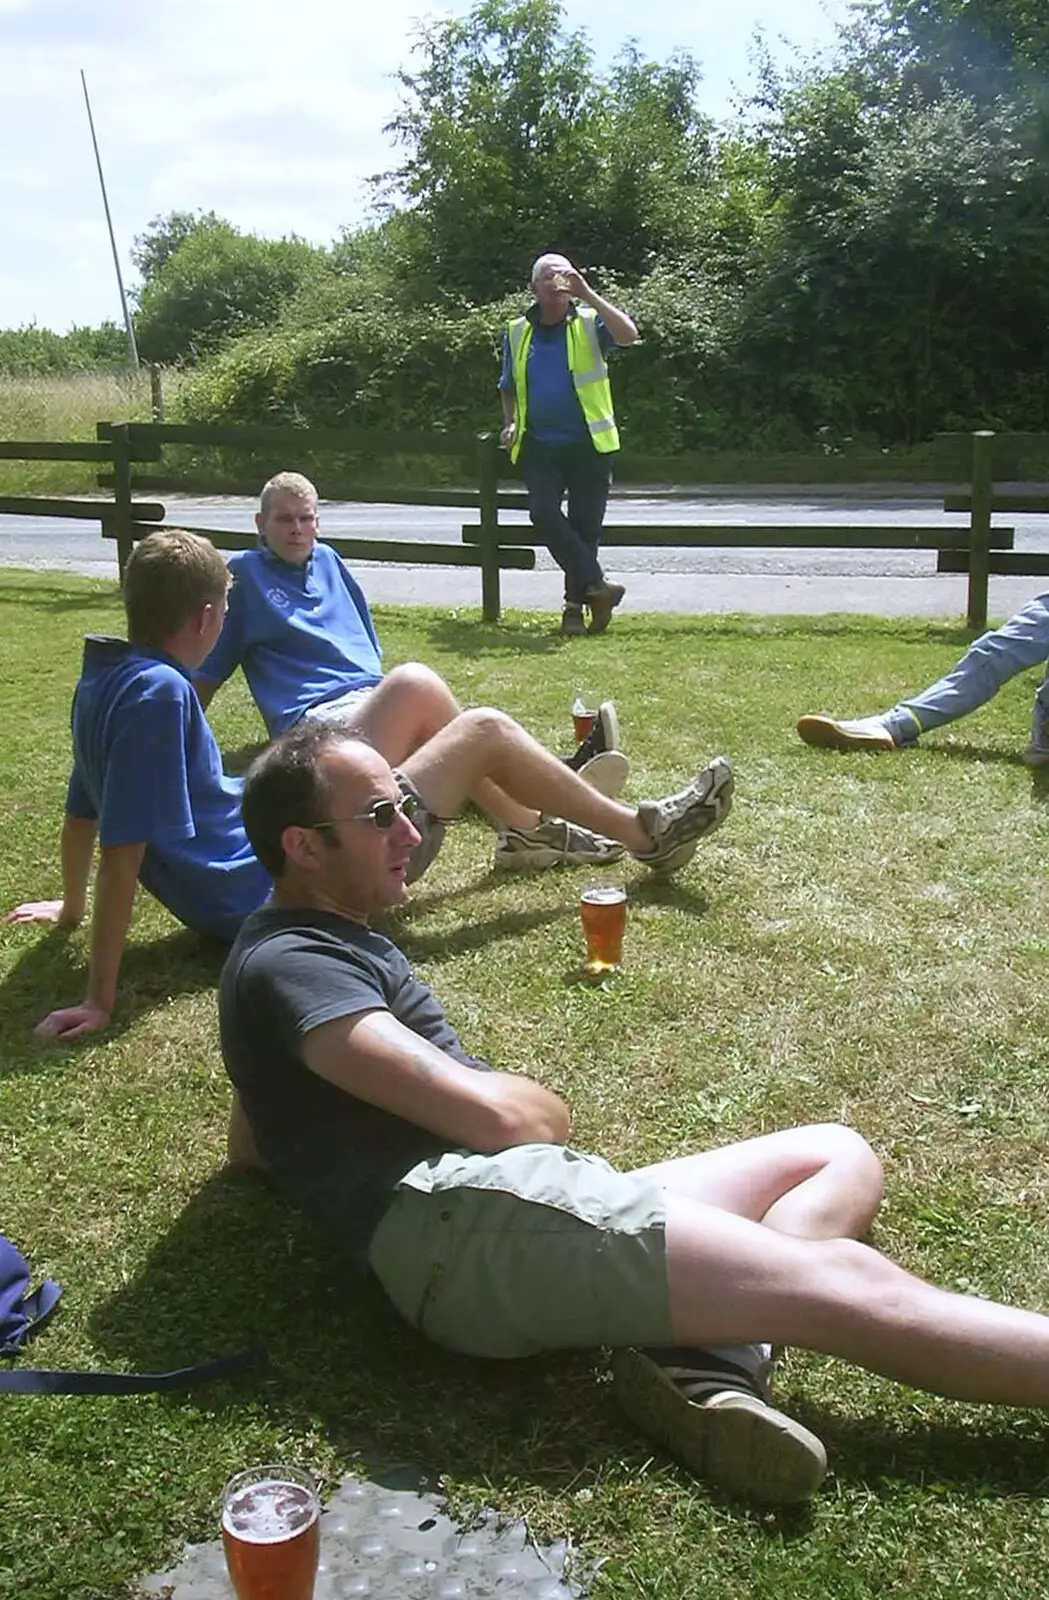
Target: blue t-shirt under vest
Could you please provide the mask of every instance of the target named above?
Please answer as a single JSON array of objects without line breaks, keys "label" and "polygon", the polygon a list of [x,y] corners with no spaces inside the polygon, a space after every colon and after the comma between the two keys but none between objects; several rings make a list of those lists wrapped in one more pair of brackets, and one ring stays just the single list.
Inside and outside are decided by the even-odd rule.
[{"label": "blue t-shirt under vest", "polygon": [[74,817],[98,821],[100,845],[146,844],[139,880],[178,919],[193,930],[232,941],[244,919],[268,897],[272,882],[251,849],[240,816],[241,782],[223,774],[220,752],[185,669],[169,655],[117,639],[90,635],[85,641],[82,675],[73,698],[72,719],[74,766],[67,793],[67,811]]},{"label": "blue t-shirt under vest", "polygon": [[233,577],[226,620],[218,643],[194,677],[221,685],[240,665],[271,737],[276,737],[297,722],[308,709],[354,689],[372,687],[382,681],[381,651],[364,594],[334,550],[319,541],[305,565],[290,565],[264,547],[233,554],[228,563]]},{"label": "blue t-shirt under vest", "polygon": [[[544,324],[539,318],[538,305],[533,305],[526,314],[534,329],[526,357],[527,388],[525,436],[546,445],[570,445],[590,442],[590,435],[568,366],[566,318],[554,324]],[[513,393],[515,385],[508,333],[504,332],[502,369],[499,388]],[[599,315],[595,325],[600,346],[606,355],[616,342]],[[568,317],[580,314],[572,307]]]}]

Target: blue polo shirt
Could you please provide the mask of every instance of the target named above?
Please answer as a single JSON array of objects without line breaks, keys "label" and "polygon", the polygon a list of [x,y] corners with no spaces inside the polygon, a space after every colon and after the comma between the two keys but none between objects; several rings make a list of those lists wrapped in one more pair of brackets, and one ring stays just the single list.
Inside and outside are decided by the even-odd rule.
[{"label": "blue polo shirt", "polygon": [[233,578],[226,621],[216,646],[193,677],[221,685],[240,665],[271,737],[276,737],[297,722],[307,709],[355,689],[372,687],[382,680],[381,649],[363,592],[331,547],[318,542],[305,565],[291,565],[264,547],[232,554],[228,564]]},{"label": "blue polo shirt", "polygon": [[[527,390],[526,437],[548,445],[569,445],[589,442],[590,436],[569,370],[566,331],[568,318],[549,326],[539,321],[539,305],[534,305],[525,313],[532,325],[533,331],[526,358]],[[503,333],[503,361],[499,389],[514,393],[515,387],[508,332]],[[597,316],[596,326],[601,349],[606,353],[616,345],[602,318]],[[571,307],[568,316],[579,314]]]},{"label": "blue polo shirt", "polygon": [[85,641],[82,674],[72,704],[73,767],[65,807],[71,816],[97,821],[102,847],[144,843],[146,847],[140,872],[140,882],[185,925],[197,931],[232,941],[245,917],[267,899],[272,881],[251,850],[240,816],[241,782],[223,774],[220,753],[186,670],[169,655],[117,639],[89,636]]}]

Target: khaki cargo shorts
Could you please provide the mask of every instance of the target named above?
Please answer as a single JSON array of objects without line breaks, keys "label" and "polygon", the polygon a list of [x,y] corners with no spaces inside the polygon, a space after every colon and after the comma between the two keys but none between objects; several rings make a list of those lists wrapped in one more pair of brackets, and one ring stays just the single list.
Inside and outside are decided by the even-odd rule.
[{"label": "khaki cargo shorts", "polygon": [[556,1348],[638,1345],[661,1346],[671,1344],[665,1248],[666,1203],[663,1187],[645,1175],[616,1172],[606,1161],[553,1144],[528,1144],[490,1155],[454,1151],[420,1162],[405,1175],[374,1234],[368,1252],[369,1263],[390,1299],[408,1322],[437,1343],[464,1354],[504,1358],[521,1357]]}]

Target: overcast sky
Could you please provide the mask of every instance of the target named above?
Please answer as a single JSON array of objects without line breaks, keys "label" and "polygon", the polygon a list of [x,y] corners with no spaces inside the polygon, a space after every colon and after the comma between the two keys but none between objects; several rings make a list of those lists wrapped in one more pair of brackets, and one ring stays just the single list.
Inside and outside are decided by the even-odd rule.
[{"label": "overcast sky", "polygon": [[[125,282],[134,282],[127,250],[153,217],[176,209],[213,210],[245,230],[276,237],[292,231],[320,244],[367,216],[366,177],[395,163],[397,154],[381,130],[398,105],[393,73],[412,64],[413,28],[420,18],[468,12],[465,0],[138,0],[0,0],[0,328],[35,322],[58,329],[121,317],[79,75],[86,72]],[[627,0],[565,0],[566,24],[587,30],[600,68],[633,36],[648,59],[664,61],[676,47],[690,50],[702,64],[702,108],[718,118],[730,115],[735,94],[749,82],[748,48],[756,26],[779,58],[827,46],[847,12],[846,0],[656,0],[646,7]]]}]

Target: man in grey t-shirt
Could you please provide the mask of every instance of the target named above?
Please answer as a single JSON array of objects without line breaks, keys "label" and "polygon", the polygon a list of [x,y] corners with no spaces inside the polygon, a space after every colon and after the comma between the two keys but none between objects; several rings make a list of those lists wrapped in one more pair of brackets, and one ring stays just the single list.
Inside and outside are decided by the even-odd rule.
[{"label": "man in grey t-shirt", "polygon": [[[483,1069],[466,1055],[434,999],[390,941],[368,929],[371,915],[402,902],[416,834],[409,799],[378,752],[331,729],[312,727],[288,734],[261,756],[246,779],[242,809],[248,836],[275,883],[272,905],[248,918],[226,965],[220,996],[223,1051],[261,1160],[285,1188],[356,1245],[400,1313],[427,1337],[466,1354],[513,1358],[550,1348],[613,1346],[616,1393],[630,1416],[689,1466],[721,1487],[768,1501],[801,1500],[815,1491],[827,1464],[819,1439],[768,1403],[768,1339],[831,1353],[919,1387],[960,1399],[1049,1406],[1049,1318],[933,1288],[856,1241],[873,1219],[883,1191],[880,1163],[859,1135],[837,1125],[797,1128],[626,1173],[568,1146],[570,1108],[538,1079]],[[329,1183],[322,1193],[307,1175],[319,1162]]]}]

